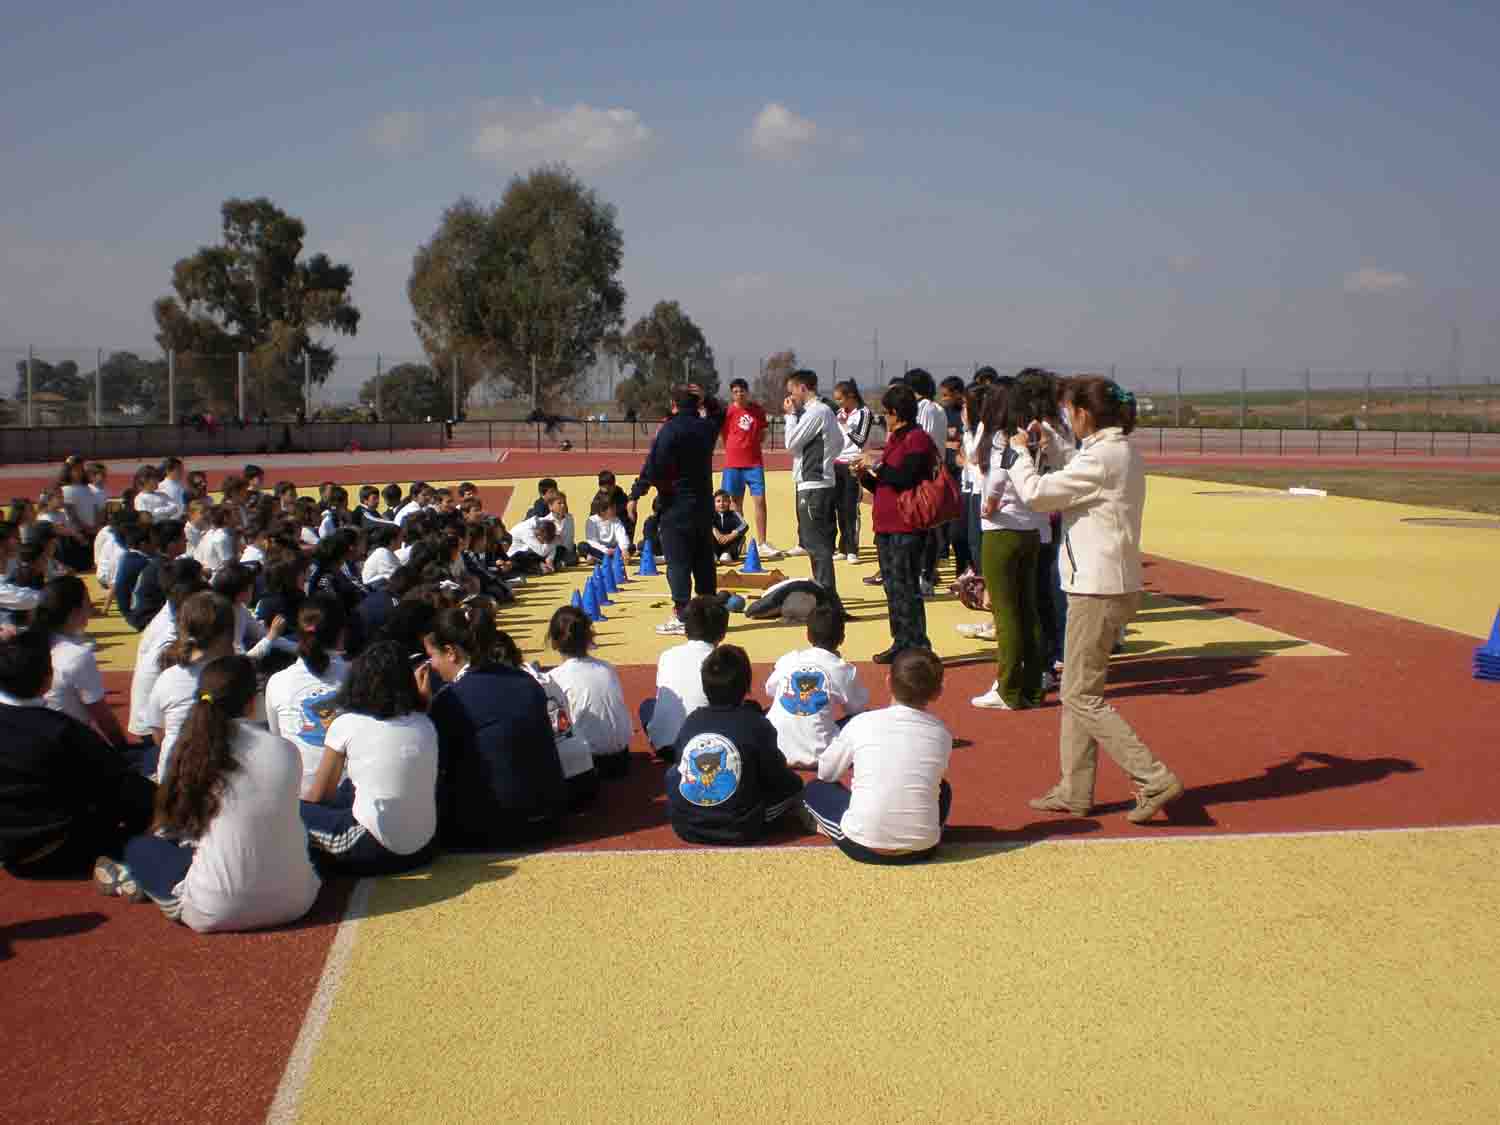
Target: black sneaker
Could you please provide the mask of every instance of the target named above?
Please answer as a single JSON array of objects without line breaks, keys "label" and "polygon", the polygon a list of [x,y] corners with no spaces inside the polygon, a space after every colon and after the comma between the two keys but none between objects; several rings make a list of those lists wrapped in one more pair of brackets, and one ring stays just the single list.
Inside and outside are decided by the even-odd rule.
[{"label": "black sneaker", "polygon": [[861,580],[864,584],[874,586],[879,586],[883,584],[883,575],[878,572],[872,575],[867,576]]}]

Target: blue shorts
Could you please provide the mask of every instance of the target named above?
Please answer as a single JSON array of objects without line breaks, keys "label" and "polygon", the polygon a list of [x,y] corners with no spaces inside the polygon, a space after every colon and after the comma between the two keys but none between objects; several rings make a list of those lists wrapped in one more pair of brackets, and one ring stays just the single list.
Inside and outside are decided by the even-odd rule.
[{"label": "blue shorts", "polygon": [[723,472],[721,488],[737,501],[744,495],[747,485],[751,496],[761,497],[765,495],[765,485],[764,468],[760,466],[745,468],[725,468]]}]

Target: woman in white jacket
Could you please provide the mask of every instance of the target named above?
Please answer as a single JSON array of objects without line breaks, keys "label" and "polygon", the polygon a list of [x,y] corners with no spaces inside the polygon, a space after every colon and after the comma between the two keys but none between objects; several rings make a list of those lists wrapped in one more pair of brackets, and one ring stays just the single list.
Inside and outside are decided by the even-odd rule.
[{"label": "woman in white jacket", "polygon": [[[1037,472],[1024,431],[1012,435],[1010,442],[1017,455],[1009,475],[1021,498],[1034,512],[1061,511],[1063,539],[1059,564],[1068,606],[1065,646],[1067,655],[1062,680],[1061,779],[1052,790],[1029,803],[1036,810],[1086,815],[1092,807],[1099,746],[1130,775],[1136,786],[1136,806],[1126,816],[1134,823],[1144,822],[1184,791],[1176,774],[1155,758],[1125,720],[1103,698],[1109,656],[1121,629],[1135,616],[1141,602],[1142,578],[1140,541],[1145,494],[1144,462],[1127,438],[1135,423],[1135,398],[1111,380],[1093,375],[1070,380],[1069,418],[1080,448],[1065,468],[1044,476]],[[1045,451],[1051,436],[1036,426]]]}]

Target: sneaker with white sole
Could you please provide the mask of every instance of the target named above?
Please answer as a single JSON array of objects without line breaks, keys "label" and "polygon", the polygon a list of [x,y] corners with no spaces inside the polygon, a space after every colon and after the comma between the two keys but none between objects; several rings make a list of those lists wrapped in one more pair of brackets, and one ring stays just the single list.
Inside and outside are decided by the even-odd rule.
[{"label": "sneaker with white sole", "polygon": [[996,688],[992,687],[988,692],[971,699],[971,705],[977,708],[1008,711],[1016,709],[1009,706]]},{"label": "sneaker with white sole", "polygon": [[1155,790],[1148,791],[1145,786],[1138,786],[1136,790],[1136,806],[1125,814],[1130,822],[1139,824],[1150,820],[1158,810],[1181,796],[1184,791],[1184,787],[1179,779],[1169,774],[1167,780],[1159,785]]},{"label": "sneaker with white sole", "polygon": [[1041,680],[1041,691],[1046,692],[1057,689],[1059,685],[1059,681],[1057,677],[1049,671],[1044,671]]},{"label": "sneaker with white sole", "polygon": [[956,626],[956,631],[962,636],[976,639],[993,640],[995,636],[993,621],[974,623],[961,623]]},{"label": "sneaker with white sole", "polygon": [[846,562],[853,563],[858,563],[860,559],[859,555],[855,553],[851,553],[844,556]]},{"label": "sneaker with white sole", "polygon": [[96,859],[93,869],[93,877],[96,888],[100,894],[109,897],[122,897],[131,902],[143,902],[146,898],[145,892],[141,889],[127,866],[106,856],[101,856]]},{"label": "sneaker with white sole", "polygon": [[1028,800],[1028,806],[1037,811],[1061,813],[1077,816],[1087,816],[1091,810],[1089,808],[1077,809],[1066,803],[1054,788],[1038,798]]},{"label": "sneaker with white sole", "polygon": [[674,617],[655,627],[655,632],[660,635],[685,635],[685,625],[681,620]]},{"label": "sneaker with white sole", "polygon": [[719,563],[727,564],[733,562],[731,555],[727,553],[721,553],[718,559]]},{"label": "sneaker with white sole", "polygon": [[783,552],[779,549],[768,543],[762,543],[757,546],[758,556],[763,560],[770,560],[779,558],[783,556]]},{"label": "sneaker with white sole", "polygon": [[782,554],[786,557],[800,557],[808,555],[808,551],[804,548],[800,546],[796,546],[785,550]]}]

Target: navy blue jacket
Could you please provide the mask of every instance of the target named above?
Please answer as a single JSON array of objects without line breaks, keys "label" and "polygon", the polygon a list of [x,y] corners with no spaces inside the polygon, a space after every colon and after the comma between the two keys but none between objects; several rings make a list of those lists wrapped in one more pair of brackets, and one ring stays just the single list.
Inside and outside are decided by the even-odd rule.
[{"label": "navy blue jacket", "polygon": [[669,418],[655,436],[642,469],[631,490],[631,499],[639,499],[654,485],[663,498],[662,523],[669,525],[694,525],[707,529],[713,514],[712,497],[714,492],[712,462],[723,421],[723,408],[712,398],[704,400],[708,417],[701,417],[695,412],[679,412]]},{"label": "navy blue jacket", "polygon": [[135,585],[141,574],[154,557],[138,551],[127,551],[118,559],[114,576],[114,595],[121,617],[128,619]]},{"label": "navy blue jacket", "polygon": [[756,704],[750,701],[734,706],[709,705],[699,708],[686,718],[673,749],[678,763],[666,773],[666,790],[672,827],[678,836],[692,843],[752,844],[764,836],[766,809],[784,802],[801,791],[804,782],[787,764],[778,746],[776,729]]},{"label": "navy blue jacket", "polygon": [[438,831],[444,846],[460,848],[497,847],[534,837],[553,823],[566,806],[566,787],[543,690],[529,674],[503,665],[471,666],[465,674],[434,696],[429,713],[439,736]]}]

